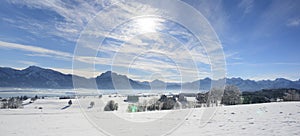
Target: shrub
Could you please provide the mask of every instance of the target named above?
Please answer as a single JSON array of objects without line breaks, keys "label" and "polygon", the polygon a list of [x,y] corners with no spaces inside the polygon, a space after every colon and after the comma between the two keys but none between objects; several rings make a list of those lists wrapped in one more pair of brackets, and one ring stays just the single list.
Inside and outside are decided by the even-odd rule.
[{"label": "shrub", "polygon": [[144,107],[147,108],[148,111],[161,110],[167,110],[174,109],[175,106],[177,101],[176,102],[176,97],[168,97],[165,95],[163,95],[159,98],[161,99],[156,100],[158,99],[153,99],[148,102],[148,106]]},{"label": "shrub", "polygon": [[110,100],[110,102],[109,100],[104,108],[104,111],[111,111],[118,110],[118,103],[116,103],[112,100]]},{"label": "shrub", "polygon": [[158,101],[162,102],[166,102],[167,100],[167,96],[165,95],[161,95],[160,99]]},{"label": "shrub", "polygon": [[160,110],[161,105],[160,107],[161,103],[157,98],[152,98],[154,99],[150,99],[147,103],[147,111],[151,111]]},{"label": "shrub", "polygon": [[68,103],[70,105],[72,105],[72,100],[69,100]]},{"label": "shrub", "polygon": [[176,99],[172,98],[167,98],[163,103],[161,110],[167,110],[174,109],[174,107],[176,103]]},{"label": "shrub", "polygon": [[198,103],[203,104],[203,103],[207,103],[208,97],[208,92],[204,93],[199,93],[196,95],[196,99]]},{"label": "shrub", "polygon": [[26,95],[25,96],[21,96],[20,98],[23,102],[23,100],[27,100],[28,98]]},{"label": "shrub", "polygon": [[91,108],[94,107],[95,103],[96,102],[92,101],[91,100],[90,105]]}]

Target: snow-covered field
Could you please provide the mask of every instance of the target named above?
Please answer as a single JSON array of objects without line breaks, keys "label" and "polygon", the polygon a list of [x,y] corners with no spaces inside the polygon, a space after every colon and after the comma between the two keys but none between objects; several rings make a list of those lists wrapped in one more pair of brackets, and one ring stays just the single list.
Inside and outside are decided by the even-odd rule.
[{"label": "snow-covered field", "polygon": [[[97,107],[98,100],[102,100],[98,98],[94,98],[95,103],[96,103],[94,108],[88,108],[88,103],[93,99],[80,99],[80,107],[77,100],[73,100],[73,105],[65,109],[61,109],[66,106],[69,100],[47,99],[40,99],[31,104],[25,105],[23,109],[0,109],[0,136],[56,136],[96,136],[103,135],[99,130],[99,125],[96,123],[102,124],[111,123],[115,124],[115,128],[101,128],[110,131],[114,129],[119,133],[112,133],[118,135],[129,135],[132,133],[138,135],[143,135],[160,134],[158,133],[151,133],[151,128],[135,128],[131,128],[125,124],[119,124],[115,118],[110,118],[114,115],[126,120],[135,119],[136,122],[148,120],[148,121],[164,119],[165,120],[176,120],[169,114],[186,113],[186,110],[162,111],[135,113],[126,113],[126,105],[121,100],[123,99],[118,97],[113,99],[119,99],[120,107],[119,111],[107,112],[103,112],[103,107]],[[243,136],[249,135],[273,135],[284,136],[300,135],[300,102],[283,102],[279,103],[271,103],[246,105],[224,106],[219,107],[212,118],[204,126],[201,122],[203,119],[202,113],[211,108],[200,108],[189,111],[189,116],[184,116],[182,120],[178,119],[177,123],[183,121],[181,125],[170,134],[176,136],[223,135],[245,135]],[[42,110],[38,108],[42,106]],[[106,99],[105,97],[101,99]]]}]

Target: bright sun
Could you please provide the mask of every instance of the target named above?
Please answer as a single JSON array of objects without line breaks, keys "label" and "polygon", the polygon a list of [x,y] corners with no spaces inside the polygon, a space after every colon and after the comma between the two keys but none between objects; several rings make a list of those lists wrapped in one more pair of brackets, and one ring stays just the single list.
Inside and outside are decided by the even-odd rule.
[{"label": "bright sun", "polygon": [[137,28],[140,30],[138,31],[147,32],[155,32],[157,28],[157,24],[158,24],[157,20],[156,20],[152,18],[140,18],[142,19],[138,19],[136,20]]}]

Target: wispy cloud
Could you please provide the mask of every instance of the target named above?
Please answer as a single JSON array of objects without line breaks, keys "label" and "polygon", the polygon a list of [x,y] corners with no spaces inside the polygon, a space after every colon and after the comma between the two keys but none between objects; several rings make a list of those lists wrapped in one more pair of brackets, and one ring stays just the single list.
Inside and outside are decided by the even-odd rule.
[{"label": "wispy cloud", "polygon": [[[207,52],[213,54],[217,49],[217,41],[211,41],[210,37],[206,35],[201,36],[199,40],[208,41],[209,44],[201,45],[201,43],[195,39],[194,35],[186,30],[187,29],[179,26],[180,25],[163,18],[158,18],[155,16],[142,16],[140,15],[155,14],[160,15],[162,11],[145,4],[137,3],[123,3],[107,11],[105,10],[101,12],[106,13],[101,16],[101,19],[95,18],[94,23],[89,24],[89,25],[83,34],[88,40],[84,39],[78,42],[83,46],[82,50],[86,50],[86,49],[98,51],[99,54],[109,54],[110,57],[115,56],[112,58],[102,58],[107,61],[106,64],[110,61],[113,67],[118,67],[119,73],[125,73],[128,68],[147,71],[150,73],[158,73],[162,72],[166,75],[178,74],[179,70],[184,75],[189,75],[190,78],[185,80],[199,79],[199,76],[207,76],[207,74],[203,75],[204,72],[210,71],[210,69],[203,70],[202,73],[196,70],[201,68],[199,64],[206,65],[210,65],[211,62],[207,56]],[[100,47],[98,40],[92,40],[96,37],[105,37],[106,39]],[[144,56],[148,54],[160,55],[158,60],[153,60],[153,58],[148,58]],[[114,31],[108,31],[103,28],[112,28]],[[215,56],[211,58],[217,61],[219,56]],[[173,64],[168,63],[169,59],[174,60]],[[103,61],[99,60],[95,63],[100,65]],[[200,23],[190,22],[196,26]],[[177,68],[177,72],[169,72],[173,70]],[[119,21],[121,25],[114,26]],[[139,61],[132,62],[137,57]],[[139,16],[139,18],[131,18],[131,17]],[[166,80],[171,80],[169,76]],[[154,25],[156,29],[152,29]],[[126,23],[122,24],[124,20]],[[143,8],[142,12],[139,11]]]},{"label": "wispy cloud", "polygon": [[[51,69],[61,72],[65,74],[76,74],[77,76],[81,76],[87,78],[93,78],[100,75],[100,72],[94,71],[96,70],[86,69],[80,69],[64,68],[60,68],[52,67],[49,69]],[[100,71],[103,72],[105,71]]]},{"label": "wispy cloud", "polygon": [[300,24],[300,18],[292,18],[294,19],[290,19],[288,20],[286,25],[290,27],[298,27]]},{"label": "wispy cloud", "polygon": [[257,18],[256,19],[255,26],[256,26],[253,30],[253,35],[249,37],[253,37],[255,38],[260,37],[269,37],[273,35],[278,34],[280,30],[284,30],[285,28],[280,26],[289,25],[287,26],[297,25],[297,18],[291,19],[291,17],[298,16],[300,15],[296,14],[300,11],[298,6],[300,3],[299,1],[287,0],[283,1],[279,0],[272,0],[274,1],[270,1],[268,6],[263,11],[261,15]]},{"label": "wispy cloud", "polygon": [[269,62],[263,63],[255,63],[239,62],[234,62],[232,63],[227,63],[227,65],[238,65],[253,66],[273,66],[271,65],[275,66],[277,65],[288,66],[300,66],[300,63],[296,62],[279,62],[267,63]]},{"label": "wispy cloud", "polygon": [[257,81],[262,80],[275,80],[277,78],[284,78],[295,81],[300,79],[299,78],[300,73],[294,73],[286,72],[283,72],[279,73],[266,73],[257,75],[253,75],[246,78]]},{"label": "wispy cloud", "polygon": [[232,37],[228,36],[229,34],[230,36],[229,30],[231,29],[230,26],[229,22],[231,14],[228,12],[226,10],[224,6],[225,1],[221,0],[208,0],[210,1],[204,0],[183,0],[195,8],[208,20],[210,24],[214,29],[218,35],[222,40],[231,40]]},{"label": "wispy cloud", "polygon": [[[31,45],[25,45],[13,43],[11,43],[0,41],[0,48],[7,49],[22,50],[20,51],[32,52],[30,53],[25,53],[25,55],[30,56],[41,57],[58,58],[63,60],[72,61],[73,55],[73,54],[65,52],[54,50],[38,47]],[[92,64],[110,64],[110,63],[109,59],[105,58],[94,57],[90,56],[77,56],[76,59],[77,60],[81,62]]]},{"label": "wispy cloud", "polygon": [[225,55],[227,60],[242,60],[242,58],[240,56],[239,52],[227,52]]},{"label": "wispy cloud", "polygon": [[[109,65],[113,63],[116,66],[126,68],[130,66],[134,69],[144,70],[155,73],[161,71],[171,71],[175,69],[181,70],[181,74],[190,75],[191,80],[196,78],[200,74],[207,74],[210,69],[203,70],[197,73],[196,69],[200,69],[201,65],[209,65],[213,61],[219,61],[223,59],[221,54],[220,56],[214,55],[218,47],[218,43],[217,39],[212,39],[204,32],[214,33],[209,31],[208,27],[203,27],[203,35],[199,37],[201,41],[197,41],[193,34],[182,28],[176,22],[172,24],[167,22],[165,18],[148,17],[145,15],[164,15],[166,11],[161,8],[157,8],[150,5],[133,1],[128,3],[124,2],[114,6],[108,10],[102,9],[102,19],[93,18],[103,7],[102,2],[84,2],[78,1],[74,2],[54,0],[52,1],[11,1],[12,4],[25,5],[30,8],[36,9],[49,10],[55,12],[61,19],[50,20],[50,23],[30,18],[26,20],[26,16],[20,18],[23,24],[29,25],[20,26],[34,34],[39,35],[41,30],[46,31],[44,35],[57,36],[71,41],[75,41],[81,31],[86,27],[85,34],[90,35],[90,39],[83,41],[85,47],[91,46],[93,42],[97,43],[97,47],[93,46],[88,48],[105,54],[110,57],[81,55],[75,57],[74,60],[90,64],[103,65]],[[34,46],[12,43],[0,42],[1,46],[5,48],[15,49],[33,52],[26,55],[32,56],[47,57],[55,57],[61,59],[71,60],[74,55],[66,52],[51,50]],[[196,21],[186,16],[175,7],[171,7],[169,12],[173,12],[179,16],[187,23],[192,24],[191,29],[196,28],[200,25],[205,23],[205,20]],[[146,50],[158,54],[163,54],[156,60],[138,55],[143,52],[147,54]],[[99,42],[98,40],[100,36],[110,40],[104,41],[107,43],[98,48]],[[138,56],[141,61],[132,65],[132,59]],[[114,24],[121,24],[125,21],[129,21],[117,28]],[[172,77],[176,72],[164,73]],[[175,64],[170,64],[167,58],[172,59]],[[208,58],[206,55],[211,54],[214,57]],[[95,23],[88,24],[91,19]],[[119,58],[114,57],[116,54]]]},{"label": "wispy cloud", "polygon": [[38,63],[30,61],[27,61],[21,60],[17,62],[19,63],[32,66],[33,65],[38,65]]},{"label": "wispy cloud", "polygon": [[[13,0],[9,3],[20,5],[25,5],[30,8],[35,9],[49,10],[55,12],[59,17],[54,16],[55,19],[49,20],[44,20],[32,18],[22,13],[21,16],[18,16],[18,21],[15,21],[16,27],[24,29],[34,34],[38,34],[40,31],[44,31],[45,35],[52,36],[57,36],[63,38],[67,40],[74,41],[76,40],[80,32],[84,27],[87,23],[90,20],[103,8],[100,1],[89,2],[83,1],[63,1],[59,0],[43,1],[25,1]],[[18,26],[21,22],[24,25]],[[56,19],[60,17],[64,19]],[[6,21],[11,21],[10,19]]]},{"label": "wispy cloud", "polygon": [[247,14],[251,12],[254,5],[254,0],[242,0],[238,5],[238,7],[244,10],[244,14]]},{"label": "wispy cloud", "polygon": [[68,58],[72,57],[72,55],[68,53],[59,51],[53,50],[48,49],[34,46],[29,45],[25,45],[14,43],[12,43],[0,41],[0,48],[9,49],[15,49],[20,50],[27,51],[35,53],[50,55],[54,56],[58,55],[56,56],[68,57]]}]

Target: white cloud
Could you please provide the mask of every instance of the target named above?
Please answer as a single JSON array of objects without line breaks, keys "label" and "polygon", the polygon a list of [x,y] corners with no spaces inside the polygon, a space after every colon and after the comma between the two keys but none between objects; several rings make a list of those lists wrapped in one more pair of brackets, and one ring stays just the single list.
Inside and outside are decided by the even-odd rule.
[{"label": "white cloud", "polygon": [[300,24],[300,18],[293,18],[295,19],[290,19],[288,20],[286,25],[290,27],[298,27]]}]

